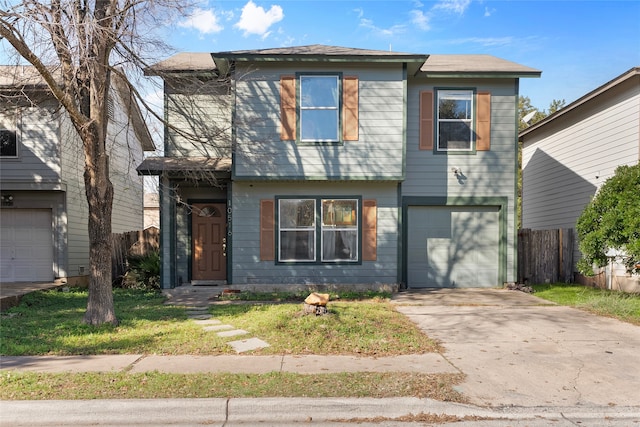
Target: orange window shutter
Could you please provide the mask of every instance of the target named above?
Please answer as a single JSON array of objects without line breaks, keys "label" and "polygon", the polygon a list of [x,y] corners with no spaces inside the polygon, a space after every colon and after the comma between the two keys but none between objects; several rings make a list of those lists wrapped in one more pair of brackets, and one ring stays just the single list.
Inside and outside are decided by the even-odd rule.
[{"label": "orange window shutter", "polygon": [[362,218],[363,222],[362,227],[362,253],[363,261],[377,261],[377,200],[363,200],[363,213]]},{"label": "orange window shutter", "polygon": [[275,208],[275,202],[272,200],[260,200],[260,261],[275,261],[275,214],[274,216]]},{"label": "orange window shutter", "polygon": [[433,97],[433,91],[422,91],[420,94],[420,118],[419,141],[419,150],[433,150],[434,132],[434,120]]},{"label": "orange window shutter", "polygon": [[487,92],[479,92],[477,95],[477,108],[476,131],[476,151],[486,151],[490,150],[491,119],[491,94]]},{"label": "orange window shutter", "polygon": [[357,76],[345,76],[343,79],[343,140],[348,141],[357,141],[359,137],[359,81]]},{"label": "orange window shutter", "polygon": [[297,119],[296,110],[296,76],[281,76],[280,81],[281,118],[281,140],[296,140],[296,123]]}]

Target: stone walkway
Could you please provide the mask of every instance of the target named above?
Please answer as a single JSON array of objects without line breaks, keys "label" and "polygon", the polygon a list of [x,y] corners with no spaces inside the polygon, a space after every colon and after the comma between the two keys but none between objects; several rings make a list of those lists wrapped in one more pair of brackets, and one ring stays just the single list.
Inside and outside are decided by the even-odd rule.
[{"label": "stone walkway", "polygon": [[[238,329],[231,325],[223,324],[220,320],[216,319],[210,314],[208,305],[203,305],[179,304],[187,308],[187,316],[197,324],[202,326],[204,331],[216,333],[220,337],[224,338],[233,337],[237,337],[249,334],[247,330]],[[268,343],[258,338],[254,337],[227,342],[237,353],[241,353],[259,349],[269,347]],[[178,305],[169,300],[167,303],[171,305]]]}]

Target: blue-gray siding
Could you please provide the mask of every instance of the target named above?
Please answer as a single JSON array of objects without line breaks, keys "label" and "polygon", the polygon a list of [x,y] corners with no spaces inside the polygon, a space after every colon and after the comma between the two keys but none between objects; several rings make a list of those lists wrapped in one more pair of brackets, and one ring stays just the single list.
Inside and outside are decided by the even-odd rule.
[{"label": "blue-gray siding", "polygon": [[[232,255],[233,283],[238,284],[378,284],[397,285],[398,228],[397,184],[391,183],[308,182],[303,184],[297,183],[277,183],[256,182],[252,183],[233,183],[232,231]],[[260,261],[260,199],[273,199],[277,196],[297,196],[316,197],[360,196],[364,199],[375,199],[377,203],[377,261],[364,261],[358,264],[342,264],[338,265],[330,263],[308,265],[300,264],[277,264],[273,261]]]},{"label": "blue-gray siding", "polygon": [[291,69],[264,66],[246,80],[237,82],[236,117],[237,123],[235,173],[237,178],[296,178],[319,179],[335,178],[354,179],[396,179],[402,176],[402,155],[404,106],[403,74],[401,65],[381,65],[373,67],[338,67],[320,66],[316,64],[313,68],[306,66],[297,67],[296,72],[341,72],[345,76],[357,76],[359,80],[359,141],[346,141],[342,144],[306,144],[280,140],[280,76],[294,74]]}]

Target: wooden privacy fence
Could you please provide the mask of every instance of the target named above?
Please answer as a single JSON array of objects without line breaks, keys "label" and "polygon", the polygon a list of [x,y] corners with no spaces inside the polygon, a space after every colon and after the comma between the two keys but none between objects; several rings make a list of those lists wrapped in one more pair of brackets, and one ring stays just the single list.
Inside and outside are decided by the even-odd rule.
[{"label": "wooden privacy fence", "polygon": [[125,232],[127,233],[112,234],[112,280],[119,280],[125,274],[127,267],[127,256],[144,256],[151,252],[159,250],[159,229],[155,227],[150,227],[144,230]]},{"label": "wooden privacy fence", "polygon": [[541,230],[521,229],[518,233],[518,283],[536,284],[561,282],[570,283],[573,278],[573,261],[574,229],[561,229]]}]

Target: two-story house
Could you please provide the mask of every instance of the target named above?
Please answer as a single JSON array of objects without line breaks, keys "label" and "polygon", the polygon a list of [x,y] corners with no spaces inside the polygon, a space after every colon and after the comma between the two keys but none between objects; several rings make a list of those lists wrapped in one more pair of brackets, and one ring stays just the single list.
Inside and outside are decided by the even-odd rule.
[{"label": "two-story house", "polygon": [[[0,225],[0,282],[49,281],[64,279],[73,284],[84,284],[88,281],[89,267],[88,211],[83,176],[85,161],[81,142],[68,117],[32,67],[2,66],[0,70]],[[113,233],[143,229],[143,180],[136,172],[136,166],[143,160],[143,150],[154,151],[154,145],[137,105],[126,85],[114,75],[108,103],[109,113],[108,142],[111,179],[114,185]]]},{"label": "two-story house", "polygon": [[[486,55],[421,55],[316,45],[298,47],[213,53],[181,53],[150,68],[147,73],[165,79],[165,158],[148,158],[138,169],[141,174],[160,175],[162,271],[163,289],[187,283],[212,283],[266,289],[284,285],[327,285],[375,288],[424,287],[496,287],[515,280],[516,244],[517,109],[519,77],[539,77],[538,70]],[[226,90],[212,83],[228,81]]]},{"label": "two-story house", "polygon": [[[587,93],[560,110],[522,131],[520,135],[523,145],[522,161],[523,167],[522,223],[525,228],[542,230],[564,228],[573,229],[581,213],[605,181],[613,176],[618,166],[638,164],[640,160],[640,67],[634,67]],[[572,270],[576,282],[637,292],[640,288],[640,278],[627,275],[624,263],[618,261],[612,264],[615,271],[602,271],[595,277],[585,277],[577,273],[576,263],[581,258],[577,238],[573,250]]]}]

